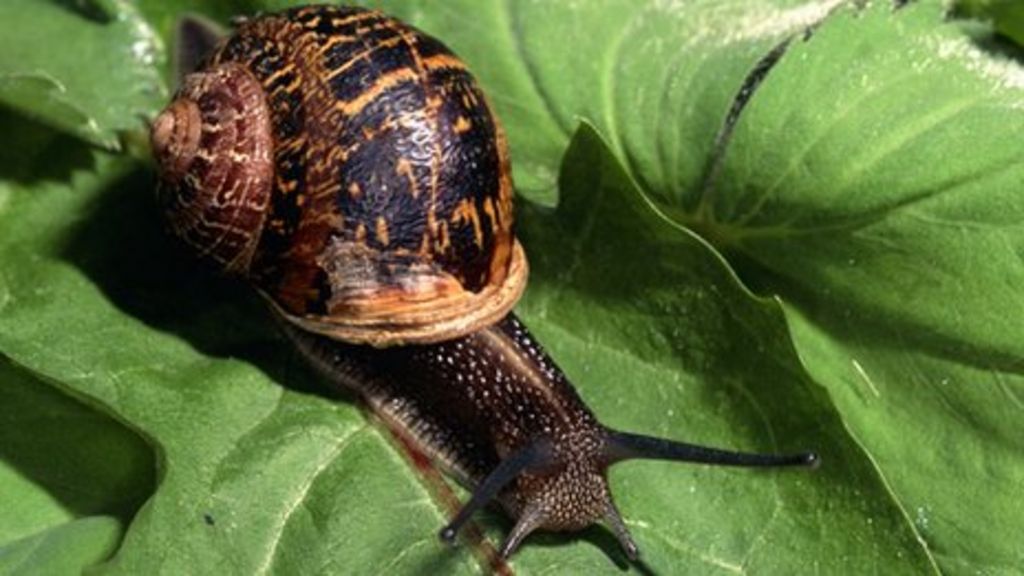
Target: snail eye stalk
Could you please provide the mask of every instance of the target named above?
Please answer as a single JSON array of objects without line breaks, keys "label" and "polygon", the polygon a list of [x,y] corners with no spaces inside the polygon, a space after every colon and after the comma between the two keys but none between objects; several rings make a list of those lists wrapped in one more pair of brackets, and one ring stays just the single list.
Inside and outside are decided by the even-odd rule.
[{"label": "snail eye stalk", "polygon": [[702,463],[716,465],[747,467],[804,467],[815,468],[820,465],[820,458],[815,452],[808,452],[785,455],[748,453],[724,450],[647,436],[614,431],[610,431],[607,438],[605,457],[608,464],[633,459],[648,459]]},{"label": "snail eye stalk", "polygon": [[[458,532],[474,513],[491,502],[501,490],[523,472],[540,472],[550,467],[553,463],[550,442],[541,440],[531,444],[503,460],[485,479],[477,488],[470,499],[460,510],[452,521],[439,532],[439,536],[444,542],[453,543]],[[523,514],[524,519],[529,514]]]}]

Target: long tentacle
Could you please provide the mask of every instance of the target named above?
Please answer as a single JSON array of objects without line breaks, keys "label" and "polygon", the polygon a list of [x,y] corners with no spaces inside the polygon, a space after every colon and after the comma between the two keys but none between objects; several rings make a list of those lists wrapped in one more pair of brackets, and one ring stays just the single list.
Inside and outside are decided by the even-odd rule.
[{"label": "long tentacle", "polygon": [[806,467],[817,467],[821,461],[816,453],[812,452],[785,455],[745,453],[717,449],[652,437],[615,431],[609,431],[606,441],[605,456],[609,464],[627,459],[655,459],[704,463],[722,465],[757,467],[801,466]]},{"label": "long tentacle", "polygon": [[440,531],[439,535],[441,539],[449,543],[453,542],[459,530],[470,518],[475,512],[485,506],[496,497],[501,490],[521,473],[527,471],[538,471],[549,467],[552,459],[552,452],[548,441],[536,441],[503,460],[486,478],[477,488],[470,499],[460,510],[454,519]]}]

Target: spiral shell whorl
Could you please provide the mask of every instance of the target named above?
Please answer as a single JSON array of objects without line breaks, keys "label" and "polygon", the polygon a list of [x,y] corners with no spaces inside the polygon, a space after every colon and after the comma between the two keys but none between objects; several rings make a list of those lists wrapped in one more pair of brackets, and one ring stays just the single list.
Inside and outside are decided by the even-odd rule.
[{"label": "spiral shell whorl", "polygon": [[160,170],[159,199],[172,231],[204,257],[215,262],[228,272],[246,273],[253,256],[271,194],[273,167],[271,156],[270,116],[259,82],[242,66],[225,64],[203,72],[189,75],[174,101],[154,121],[151,131],[151,142]]}]

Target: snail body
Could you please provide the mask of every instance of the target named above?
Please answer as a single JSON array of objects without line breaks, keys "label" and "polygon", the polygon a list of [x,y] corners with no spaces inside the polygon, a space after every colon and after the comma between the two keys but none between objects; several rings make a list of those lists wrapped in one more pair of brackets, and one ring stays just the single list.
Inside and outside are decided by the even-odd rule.
[{"label": "snail body", "polygon": [[261,293],[300,352],[329,379],[358,393],[377,414],[475,494],[440,535],[449,541],[476,510],[495,499],[518,521],[500,551],[506,558],[532,530],[577,530],[604,520],[632,558],[638,552],[611,498],[606,479],[607,466],[629,458],[656,458],[742,465],[806,465],[816,462],[813,454],[778,456],[727,452],[614,431],[600,424],[561,371],[511,311],[526,286],[528,264],[513,231],[512,181],[506,144],[500,124],[466,66],[439,41],[380,12],[350,7],[310,6],[244,20],[183,82],[173,101],[153,123],[151,137],[159,172],[158,196],[171,231],[200,256],[227,273],[243,276]]}]

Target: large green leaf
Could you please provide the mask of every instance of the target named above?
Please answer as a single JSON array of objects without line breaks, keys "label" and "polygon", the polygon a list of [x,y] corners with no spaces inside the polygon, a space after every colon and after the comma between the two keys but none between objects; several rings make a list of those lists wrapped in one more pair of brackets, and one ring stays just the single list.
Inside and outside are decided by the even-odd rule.
[{"label": "large green leaf", "polygon": [[[1016,424],[1024,414],[1024,348],[1021,337],[1024,320],[1024,205],[1019,198],[1024,175],[1024,72],[1019,63],[986,53],[954,25],[936,26],[943,16],[934,6],[920,5],[895,13],[883,8],[841,14],[821,27],[809,41],[795,45],[760,88],[737,127],[722,170],[720,185],[706,198],[712,215],[701,224],[737,256],[739,272],[764,291],[783,295],[794,340],[812,376],[827,386],[850,428],[876,462],[944,567],[1014,573],[1024,565],[1024,547],[1019,537],[1024,510],[1019,488],[1024,482],[1024,438]],[[880,37],[865,37],[864,29],[882,30]]]},{"label": "large green leaf", "polygon": [[[1024,563],[1024,552],[1014,537],[1024,526],[1015,488],[1024,478],[1024,450],[1012,427],[1021,410],[1019,338],[1020,214],[1012,198],[1020,178],[1020,65],[988,53],[983,29],[945,22],[936,0],[896,11],[883,1],[862,10],[834,1],[739,0],[546,2],[392,0],[372,3],[414,21],[466,56],[501,113],[511,138],[518,189],[539,204],[523,204],[522,230],[535,272],[520,312],[566,369],[594,410],[614,427],[760,451],[818,448],[826,463],[818,472],[755,473],[643,462],[614,469],[613,488],[654,572],[930,572],[1011,572]],[[433,537],[447,514],[413,470],[352,404],[327,397],[278,339],[256,300],[239,284],[214,278],[165,240],[151,199],[152,177],[130,160],[95,153],[31,122],[0,113],[7,145],[0,155],[0,350],[37,375],[142,433],[161,456],[161,483],[135,518],[107,571],[122,573],[477,572],[470,549],[446,550]],[[600,529],[575,537],[533,537],[512,565],[519,572],[617,572],[615,546]],[[205,2],[139,3],[145,24],[133,10],[112,2],[114,21],[154,27],[168,38],[175,15],[186,8],[215,16],[281,7],[288,2]],[[735,96],[758,61],[795,33],[788,50],[756,89],[727,140],[719,137]],[[68,102],[92,115],[97,102],[119,102],[121,85],[83,65],[72,70],[87,88]],[[22,19],[62,10],[71,34],[94,25],[52,2],[24,2]],[[107,144],[51,114],[48,101],[24,100],[20,109],[95,142]],[[43,64],[69,57],[46,50],[44,36],[25,38]],[[125,47],[112,35],[94,48],[113,58]],[[730,265],[748,284],[783,301],[758,299],[740,284]],[[487,531],[499,538],[508,523],[488,515]],[[158,57],[133,75],[167,73]],[[29,554],[19,568],[43,568],[41,555]],[[151,116],[155,102],[126,106]],[[804,27],[823,21],[811,37],[799,36]],[[111,121],[107,134],[133,127]],[[679,224],[703,233],[713,248]]]}]

